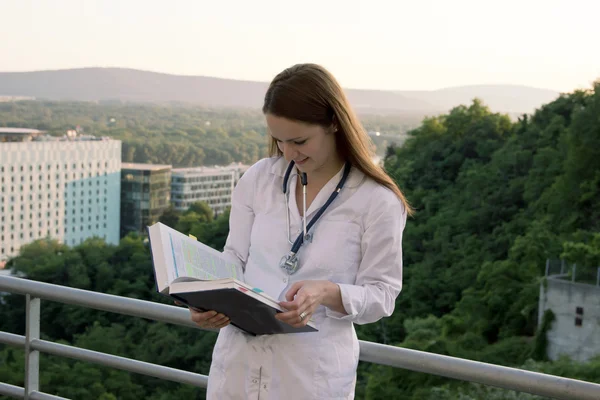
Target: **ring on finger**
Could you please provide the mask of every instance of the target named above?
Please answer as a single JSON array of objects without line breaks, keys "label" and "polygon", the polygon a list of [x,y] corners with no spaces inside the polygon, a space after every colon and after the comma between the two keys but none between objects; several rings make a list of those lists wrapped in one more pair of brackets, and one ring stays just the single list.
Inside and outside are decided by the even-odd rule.
[{"label": "ring on finger", "polygon": [[301,321],[303,321],[307,314],[305,313],[307,312],[302,312],[299,316]]}]

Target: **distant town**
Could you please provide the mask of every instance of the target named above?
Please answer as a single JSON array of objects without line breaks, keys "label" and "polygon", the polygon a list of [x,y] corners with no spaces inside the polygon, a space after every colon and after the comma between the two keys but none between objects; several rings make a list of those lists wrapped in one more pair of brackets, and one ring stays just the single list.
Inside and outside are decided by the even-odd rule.
[{"label": "distant town", "polygon": [[76,130],[67,130],[63,136],[51,136],[40,130],[19,128],[0,128],[0,254],[0,269],[4,266],[7,260],[17,255],[22,246],[41,238],[50,237],[67,245],[76,245],[91,237],[99,237],[111,244],[117,244],[121,238],[131,232],[145,233],[146,227],[156,222],[166,209],[171,206],[177,211],[186,211],[194,202],[206,202],[216,215],[225,212],[230,205],[233,188],[248,166],[237,162],[224,166],[174,168],[170,165],[123,163],[121,156],[122,142],[105,136],[82,135]]}]

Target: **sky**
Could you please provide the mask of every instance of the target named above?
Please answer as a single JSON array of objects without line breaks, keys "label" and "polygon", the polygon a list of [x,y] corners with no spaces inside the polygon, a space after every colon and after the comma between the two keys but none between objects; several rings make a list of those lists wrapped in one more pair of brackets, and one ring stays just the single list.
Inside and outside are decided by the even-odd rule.
[{"label": "sky", "polygon": [[173,74],[210,76],[248,80],[269,81],[281,70],[296,63],[315,62],[328,68],[344,87],[389,90],[428,90],[472,84],[515,84],[564,91],[591,87],[593,81],[600,78],[599,24],[600,0],[410,0],[342,0],[211,0],[98,0],[0,0],[0,71],[26,71],[88,67],[125,67]]}]

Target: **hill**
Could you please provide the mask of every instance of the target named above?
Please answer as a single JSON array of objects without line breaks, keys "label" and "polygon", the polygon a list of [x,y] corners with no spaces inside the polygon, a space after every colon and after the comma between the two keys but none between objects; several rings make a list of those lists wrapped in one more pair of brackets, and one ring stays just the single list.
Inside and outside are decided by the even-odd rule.
[{"label": "hill", "polygon": [[559,93],[552,90],[542,89],[519,85],[471,85],[447,88],[431,91],[400,91],[399,94],[431,103],[441,108],[446,111],[459,104],[468,104],[476,97],[482,99],[485,104],[495,111],[514,114],[531,113],[542,105],[550,103],[558,97]]},{"label": "hill", "polygon": [[[26,72],[0,72],[0,96],[26,96],[50,100],[152,102],[169,102],[188,103],[211,107],[246,108],[259,108],[268,83],[199,76],[185,76],[121,68],[83,68]],[[357,110],[364,113],[397,113],[424,116],[448,111],[453,106],[468,103],[475,97],[479,97],[496,112],[529,113],[540,106],[553,100],[559,93],[552,91],[521,86],[497,85],[460,87],[430,91],[394,91],[347,89],[348,97]]]}]

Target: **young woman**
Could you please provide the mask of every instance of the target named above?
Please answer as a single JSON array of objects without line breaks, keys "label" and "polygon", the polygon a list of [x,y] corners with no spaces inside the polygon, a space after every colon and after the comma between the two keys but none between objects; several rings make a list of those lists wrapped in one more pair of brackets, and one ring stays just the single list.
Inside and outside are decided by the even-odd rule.
[{"label": "young woman", "polygon": [[353,399],[359,355],[359,345],[353,324],[373,323],[393,313],[396,298],[402,287],[402,234],[410,208],[400,190],[381,168],[373,162],[368,139],[340,86],[329,72],[316,64],[302,64],[283,70],[271,83],[265,96],[263,109],[270,134],[271,157],[259,161],[247,170],[236,186],[232,198],[229,235],[224,251],[243,269],[245,281],[279,300],[286,311],[278,315],[279,319],[297,328],[312,320],[319,332],[250,336],[232,326],[225,315],[191,310],[193,320],[203,328],[221,328],[214,350],[207,392],[208,399]]}]

